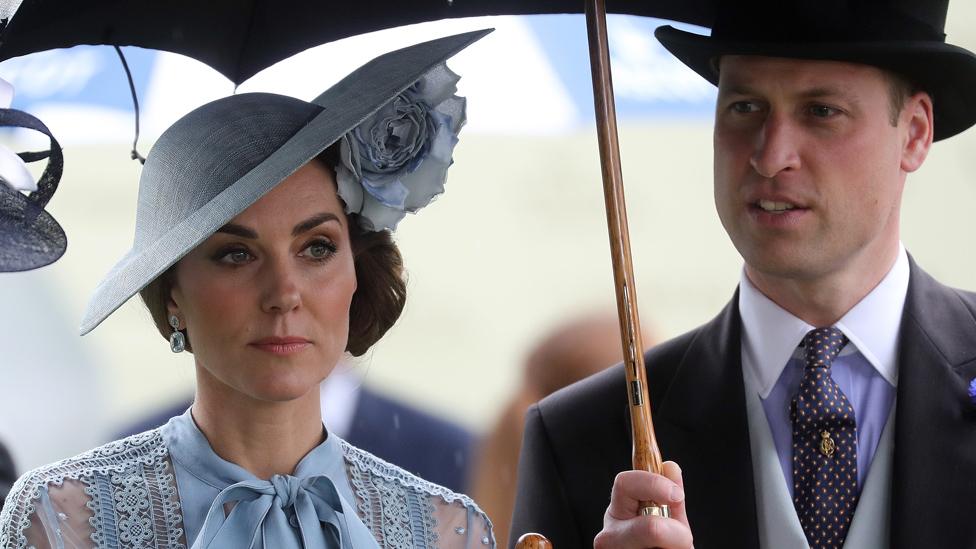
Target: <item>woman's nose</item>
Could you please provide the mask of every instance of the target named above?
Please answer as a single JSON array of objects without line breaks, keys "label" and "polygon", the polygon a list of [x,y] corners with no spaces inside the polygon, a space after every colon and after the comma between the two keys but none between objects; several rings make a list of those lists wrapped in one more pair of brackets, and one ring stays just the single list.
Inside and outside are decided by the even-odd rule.
[{"label": "woman's nose", "polygon": [[757,134],[753,153],[750,159],[750,163],[754,170],[761,176],[768,179],[772,179],[782,172],[797,169],[800,165],[800,156],[798,151],[797,130],[787,117],[771,113],[766,119]]},{"label": "woman's nose", "polygon": [[262,299],[262,310],[269,313],[283,313],[291,311],[299,307],[302,301],[301,292],[298,282],[298,274],[283,260],[271,260],[262,271],[261,275],[264,279],[264,289]]}]

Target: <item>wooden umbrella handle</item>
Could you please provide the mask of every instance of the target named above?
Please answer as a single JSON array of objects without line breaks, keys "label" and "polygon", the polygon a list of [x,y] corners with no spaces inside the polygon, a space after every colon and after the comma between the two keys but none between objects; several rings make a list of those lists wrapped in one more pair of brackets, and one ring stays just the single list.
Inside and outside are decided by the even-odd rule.
[{"label": "wooden umbrella handle", "polygon": [[528,533],[520,536],[515,546],[516,549],[553,549],[551,542],[545,537],[540,534],[534,533]]}]

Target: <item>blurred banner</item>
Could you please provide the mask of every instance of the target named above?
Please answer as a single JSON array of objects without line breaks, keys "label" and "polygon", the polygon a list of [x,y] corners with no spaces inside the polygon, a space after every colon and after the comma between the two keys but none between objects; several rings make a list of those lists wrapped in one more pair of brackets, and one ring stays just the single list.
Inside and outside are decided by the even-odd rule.
[{"label": "blurred banner", "polygon": [[[472,105],[468,132],[549,134],[569,131],[593,122],[592,96],[585,28],[581,16],[485,17],[482,24],[498,29],[483,43],[458,57],[450,66],[463,75],[462,93],[493,100]],[[72,144],[131,141],[134,129],[132,97],[117,53],[108,46],[82,46],[16,58],[0,64],[0,75],[16,87],[14,107],[30,112],[47,123],[63,143]],[[669,55],[653,36],[653,30],[665,21],[629,16],[610,16],[609,33],[618,114],[623,119],[710,116],[715,89]],[[128,47],[123,50],[131,69],[142,111],[143,136],[151,139],[182,114],[206,101],[235,92],[230,82],[203,64],[178,55]],[[271,91],[311,99],[340,76],[370,56],[432,35],[417,24],[413,32],[408,28],[359,36],[311,49],[270,68],[243,84],[238,91]],[[451,27],[473,28],[479,19],[438,22],[438,34],[454,32]]]}]

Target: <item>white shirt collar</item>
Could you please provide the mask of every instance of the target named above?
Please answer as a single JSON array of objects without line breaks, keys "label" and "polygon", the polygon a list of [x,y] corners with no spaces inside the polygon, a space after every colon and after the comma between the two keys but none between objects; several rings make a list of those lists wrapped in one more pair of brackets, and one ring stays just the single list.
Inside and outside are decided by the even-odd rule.
[{"label": "white shirt collar", "polygon": [[[895,263],[879,284],[839,320],[834,326],[842,331],[880,375],[893,386],[897,386],[897,346],[903,308],[907,293],[910,270],[906,251],[902,244]],[[760,396],[766,399],[796,348],[808,331],[815,328],[779,306],[759,291],[749,280],[743,268],[739,289],[739,310],[742,323],[742,345],[744,366],[751,368],[760,385]]]}]

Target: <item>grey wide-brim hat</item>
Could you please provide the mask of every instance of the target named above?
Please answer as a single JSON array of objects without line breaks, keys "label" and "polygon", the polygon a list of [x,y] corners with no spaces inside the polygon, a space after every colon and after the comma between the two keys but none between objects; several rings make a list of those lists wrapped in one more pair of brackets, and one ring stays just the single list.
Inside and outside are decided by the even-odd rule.
[{"label": "grey wide-brim hat", "polygon": [[192,111],[168,128],[150,151],[141,175],[134,242],[131,250],[112,268],[91,296],[80,330],[84,336],[124,303],[213,233],[429,72],[492,30],[488,29],[441,38],[384,54],[360,67],[311,102],[269,93],[247,93],[216,100]]}]

